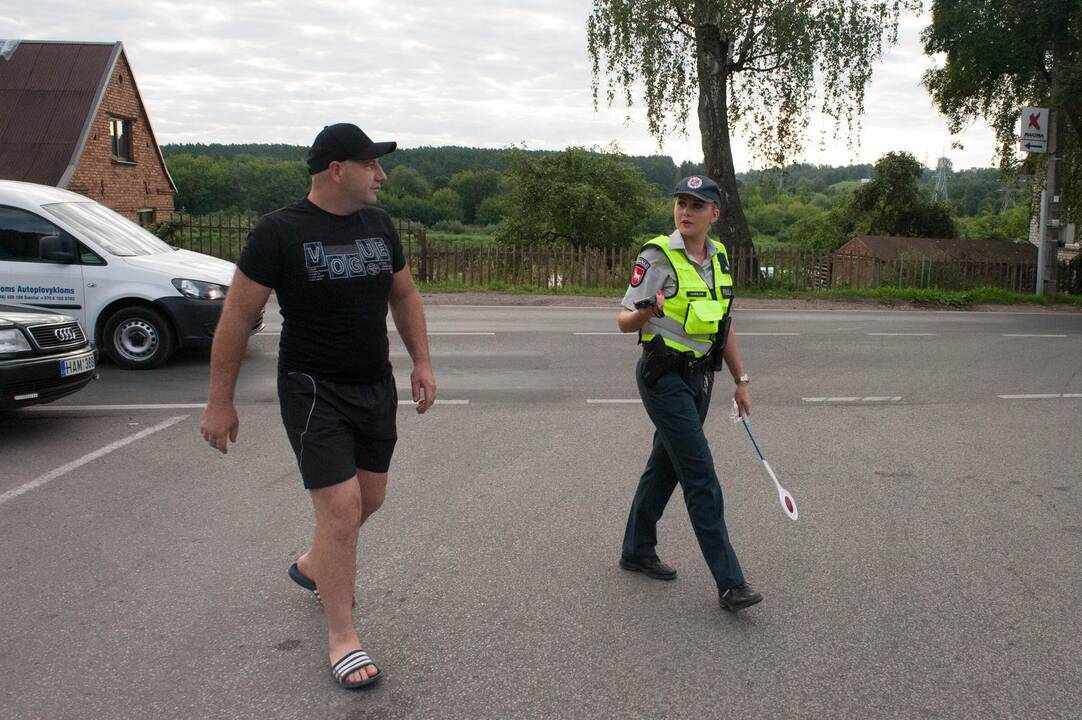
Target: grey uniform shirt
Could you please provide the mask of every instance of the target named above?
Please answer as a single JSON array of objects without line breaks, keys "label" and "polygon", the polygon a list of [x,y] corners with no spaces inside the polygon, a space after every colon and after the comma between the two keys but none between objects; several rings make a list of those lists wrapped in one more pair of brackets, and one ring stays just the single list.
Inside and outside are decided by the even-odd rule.
[{"label": "grey uniform shirt", "polygon": [[[654,297],[659,289],[663,289],[665,298],[671,298],[677,291],[676,273],[664,252],[655,246],[646,246],[640,253],[629,285],[621,302],[622,306],[634,311],[636,302]],[[712,261],[717,252],[717,247],[709,239],[706,244],[706,255],[701,265],[689,257],[688,260],[709,287],[713,287]],[[642,328],[642,333],[653,334],[660,332],[661,328],[652,316]],[[670,248],[684,250],[684,241],[678,230],[670,236]]]}]

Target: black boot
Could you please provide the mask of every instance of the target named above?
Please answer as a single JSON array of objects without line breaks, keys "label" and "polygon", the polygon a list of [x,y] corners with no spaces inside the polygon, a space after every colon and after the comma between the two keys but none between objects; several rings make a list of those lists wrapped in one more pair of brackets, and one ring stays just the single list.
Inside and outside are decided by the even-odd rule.
[{"label": "black boot", "polygon": [[630,558],[623,555],[620,559],[619,564],[622,569],[635,572],[641,572],[652,578],[669,581],[676,578],[677,574],[676,570],[662,562],[657,557],[647,558]]},{"label": "black boot", "polygon": [[722,608],[730,612],[736,612],[740,610],[756,604],[762,601],[763,597],[760,593],[755,592],[747,583],[743,583],[737,586],[723,590],[719,588],[719,602]]}]

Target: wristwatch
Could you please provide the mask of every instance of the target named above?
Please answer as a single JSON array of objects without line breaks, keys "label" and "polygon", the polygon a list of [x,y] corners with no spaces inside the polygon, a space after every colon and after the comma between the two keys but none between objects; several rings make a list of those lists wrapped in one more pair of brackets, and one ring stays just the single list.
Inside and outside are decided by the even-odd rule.
[{"label": "wristwatch", "polygon": [[750,384],[750,379],[747,373],[742,373],[735,381],[736,385],[745,384]]}]

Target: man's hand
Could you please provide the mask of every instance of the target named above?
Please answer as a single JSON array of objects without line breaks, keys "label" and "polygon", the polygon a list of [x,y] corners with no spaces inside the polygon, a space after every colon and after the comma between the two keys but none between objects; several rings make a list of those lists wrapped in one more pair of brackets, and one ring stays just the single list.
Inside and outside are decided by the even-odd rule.
[{"label": "man's hand", "polygon": [[738,417],[745,416],[750,416],[750,395],[747,383],[737,383],[733,398],[738,410]]},{"label": "man's hand", "polygon": [[204,438],[210,445],[225,455],[228,450],[228,442],[236,443],[239,427],[239,419],[234,404],[208,404],[204,412],[201,424],[201,431]]},{"label": "man's hand", "polygon": [[416,411],[421,415],[433,405],[436,397],[436,384],[430,364],[424,363],[415,365],[410,377],[411,381],[413,401],[416,405]]}]

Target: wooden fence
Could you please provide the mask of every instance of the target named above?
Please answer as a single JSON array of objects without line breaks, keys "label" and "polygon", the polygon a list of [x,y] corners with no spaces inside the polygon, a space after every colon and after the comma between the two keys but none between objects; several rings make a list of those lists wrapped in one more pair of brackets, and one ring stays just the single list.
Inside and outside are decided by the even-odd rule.
[{"label": "wooden fence", "polygon": [[[1036,274],[1035,263],[988,262],[976,260],[934,260],[920,256],[902,256],[890,261],[863,255],[815,255],[788,250],[767,250],[756,253],[737,250],[729,260],[737,288],[800,290],[895,287],[963,290],[979,287],[994,287],[1024,293],[1034,293]],[[471,286],[523,285],[544,289],[577,288],[626,288],[637,253],[637,248],[592,249],[530,245],[491,245],[476,247],[434,246],[428,242],[425,227],[406,221],[395,221],[412,271],[419,281]],[[232,215],[195,217],[178,213],[154,227],[158,235],[174,246],[236,261],[257,218]],[[1057,275],[1057,292],[1082,294],[1082,272],[1077,263],[1060,263]]]},{"label": "wooden fence", "polygon": [[[767,251],[756,253],[737,251],[729,258],[735,286],[742,288],[793,290],[813,290],[833,288],[871,289],[885,287],[967,290],[979,287],[992,287],[1024,293],[1035,292],[1036,263],[1012,263],[969,260],[940,261],[918,256],[887,261],[860,255],[815,255],[790,251]],[[410,262],[419,281],[482,286],[497,282],[548,289],[576,287],[599,288],[626,288],[637,253],[635,247],[605,250],[524,246],[429,248],[423,242]],[[1057,277],[1059,292],[1080,292],[1078,270],[1061,263]]]}]

